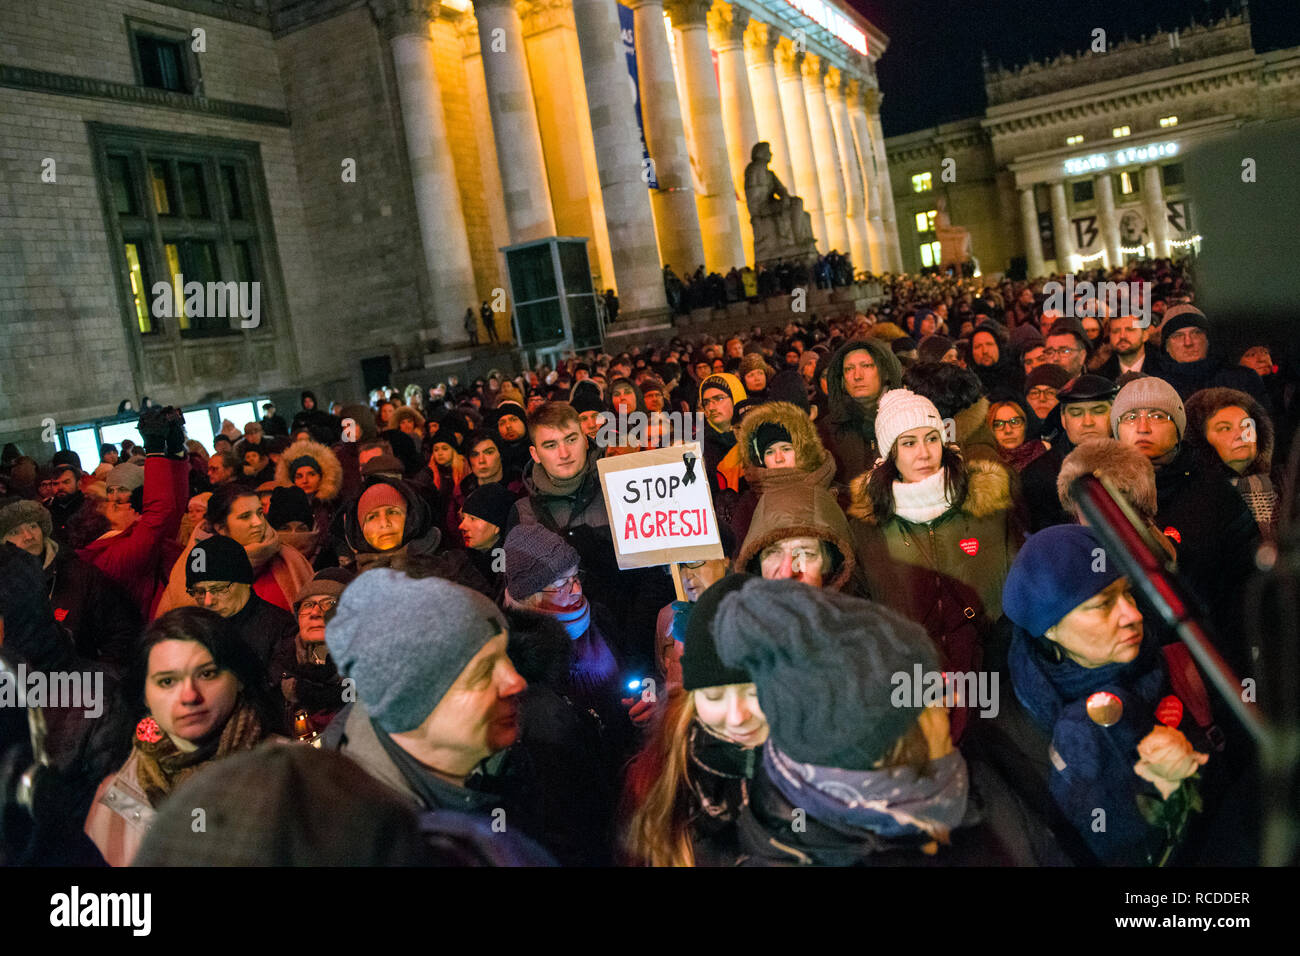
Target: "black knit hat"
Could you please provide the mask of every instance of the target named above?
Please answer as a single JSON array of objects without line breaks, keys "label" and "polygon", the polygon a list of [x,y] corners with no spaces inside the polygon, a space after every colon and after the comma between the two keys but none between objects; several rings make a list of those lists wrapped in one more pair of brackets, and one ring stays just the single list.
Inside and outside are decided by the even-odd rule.
[{"label": "black knit hat", "polygon": [[213,581],[252,584],[254,580],[253,569],[243,546],[231,538],[218,534],[197,543],[185,557],[186,585],[187,589],[200,582]]},{"label": "black knit hat", "polygon": [[315,520],[310,501],[305,493],[296,486],[274,488],[271,494],[270,503],[266,513],[266,517],[272,528],[278,529],[291,522],[300,522],[312,527]]},{"label": "black knit hat", "polygon": [[768,447],[777,442],[793,443],[793,440],[789,431],[782,425],[774,421],[768,421],[760,425],[755,430],[751,440],[756,461],[762,464],[764,455]]},{"label": "black knit hat", "polygon": [[924,675],[940,671],[938,653],[923,627],[883,606],[838,592],[789,581],[753,579],[724,597],[710,626],[721,660],[729,666],[746,668],[752,676],[776,746],[796,761],[851,770],[871,770],[921,715],[912,693],[896,703],[897,675],[904,674],[912,682],[917,664]]},{"label": "black knit hat", "polygon": [[703,688],[753,682],[753,678],[742,668],[728,668],[719,658],[710,629],[722,599],[739,589],[748,581],[757,579],[755,575],[744,573],[732,573],[716,582],[705,591],[691,608],[684,636],[684,650],[680,661],[683,675],[683,689],[690,691]]},{"label": "black knit hat", "polygon": [[499,529],[505,529],[510,511],[515,501],[515,495],[499,482],[494,482],[485,485],[481,485],[465,498],[462,511],[495,525]]}]

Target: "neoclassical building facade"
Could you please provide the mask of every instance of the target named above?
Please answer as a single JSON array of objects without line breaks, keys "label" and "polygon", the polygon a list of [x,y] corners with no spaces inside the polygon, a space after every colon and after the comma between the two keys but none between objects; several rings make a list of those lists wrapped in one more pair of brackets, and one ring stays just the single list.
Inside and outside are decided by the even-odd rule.
[{"label": "neoclassical building facade", "polygon": [[1300,116],[1300,47],[1257,54],[1252,45],[1248,11],[1139,39],[1108,38],[1104,49],[1006,69],[985,67],[984,79],[988,105],[984,115],[889,138],[886,147],[899,217],[904,263],[909,272],[940,263],[937,219],[941,204],[952,224],[970,230],[972,255],[985,273],[1026,271],[1030,276],[1124,262],[1133,258],[1178,256],[1216,238],[1199,232],[1194,199],[1185,188],[1183,159],[1200,145],[1250,124]]},{"label": "neoclassical building facade", "polygon": [[[742,175],[756,141],[771,143],[773,170],[809,211],[818,250],[849,252],[857,269],[883,273],[902,267],[874,70],[888,38],[839,0],[238,0],[67,0],[62,5],[11,4],[0,24],[0,170],[7,187],[0,240],[0,438],[41,435],[49,418],[62,425],[111,415],[121,400],[146,395],[181,405],[273,394],[296,406],[291,390],[304,384],[351,396],[386,368],[417,368],[429,354],[459,355],[483,301],[500,304],[506,246],[554,235],[585,238],[596,289],[615,288],[623,316],[667,314],[661,268],[727,270],[754,257]],[[193,311],[158,314],[149,290],[183,276],[188,281],[259,283],[261,312],[255,324]],[[502,339],[509,340],[509,302],[492,317]]]}]

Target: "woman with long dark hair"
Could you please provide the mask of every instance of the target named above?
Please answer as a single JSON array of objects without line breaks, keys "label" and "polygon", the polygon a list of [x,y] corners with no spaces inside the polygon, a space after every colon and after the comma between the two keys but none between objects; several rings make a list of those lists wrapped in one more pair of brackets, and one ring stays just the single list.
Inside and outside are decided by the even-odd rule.
[{"label": "woman with long dark hair", "polygon": [[255,654],[217,613],[202,608],[188,607],[171,610],[148,626],[120,690],[122,733],[134,722],[130,753],[120,770],[100,783],[84,828],[111,866],[129,865],[151,824],[156,809],[178,785],[213,760],[254,747],[278,727],[278,715],[265,690],[265,672]]}]

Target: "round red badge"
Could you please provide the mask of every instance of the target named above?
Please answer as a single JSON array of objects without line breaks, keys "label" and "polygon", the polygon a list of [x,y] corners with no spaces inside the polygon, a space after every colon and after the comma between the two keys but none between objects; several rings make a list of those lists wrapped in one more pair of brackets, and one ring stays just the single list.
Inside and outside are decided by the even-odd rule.
[{"label": "round red badge", "polygon": [[137,724],[136,731],[136,735],[142,742],[149,743],[158,743],[162,738],[162,733],[161,729],[154,718],[150,717],[145,717]]},{"label": "round red badge", "polygon": [[1175,527],[1169,526],[1164,529],[1163,533],[1177,543],[1181,544],[1181,534]]},{"label": "round red badge", "polygon": [[959,540],[959,546],[963,552],[970,556],[975,556],[978,552],[980,545],[978,539],[973,538]]},{"label": "round red badge", "polygon": [[1180,724],[1183,716],[1184,708],[1180,699],[1173,695],[1168,695],[1161,700],[1156,709],[1157,720],[1168,727],[1175,728]]}]

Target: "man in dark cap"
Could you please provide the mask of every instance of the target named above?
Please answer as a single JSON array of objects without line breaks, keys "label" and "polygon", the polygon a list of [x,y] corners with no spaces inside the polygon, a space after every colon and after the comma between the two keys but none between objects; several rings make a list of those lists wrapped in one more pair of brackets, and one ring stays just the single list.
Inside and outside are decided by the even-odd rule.
[{"label": "man in dark cap", "polygon": [[496,410],[496,430],[500,438],[500,450],[504,476],[507,483],[521,478],[526,465],[531,459],[528,451],[530,444],[527,434],[527,413],[521,405],[514,401],[507,400],[499,403]]},{"label": "man in dark cap", "polygon": [[1259,400],[1266,398],[1262,378],[1251,369],[1225,364],[1219,358],[1211,356],[1208,321],[1203,312],[1188,303],[1168,308],[1160,330],[1164,353],[1162,366],[1153,372],[1170,383],[1184,401],[1202,388],[1217,387],[1234,388],[1247,393]]},{"label": "man in dark cap", "polygon": [[1077,445],[1086,440],[1112,437],[1110,418],[1111,404],[1118,390],[1114,383],[1100,376],[1088,374],[1079,376],[1057,393],[1058,405],[1049,412],[1044,424],[1044,434],[1049,436],[1052,447],[1021,472],[1022,487],[1028,511],[1031,533],[1051,525],[1069,523],[1070,519],[1061,506],[1056,486],[1062,462]]},{"label": "man in dark cap", "polygon": [[81,508],[85,499],[80,487],[82,475],[78,457],[75,452],[63,451],[55,454],[51,466],[54,496],[47,504],[53,526],[53,537],[62,543],[67,544],[67,525],[72,516]]},{"label": "man in dark cap", "polygon": [[[244,547],[232,538],[222,535],[215,535],[197,543],[185,556],[186,592],[196,605],[207,608],[228,619],[237,632],[268,668],[274,654],[281,645],[292,642],[297,630],[297,623],[289,613],[265,601],[253,591],[254,574]],[[271,678],[278,682],[278,675]]]}]

